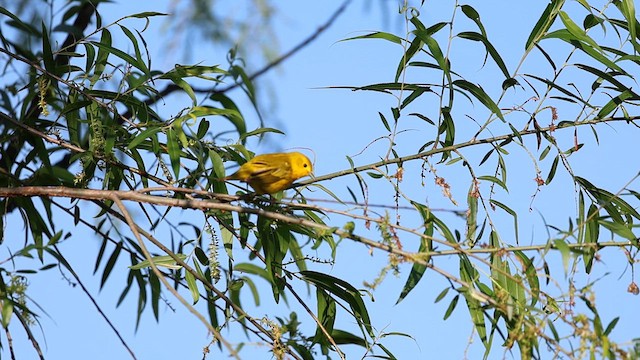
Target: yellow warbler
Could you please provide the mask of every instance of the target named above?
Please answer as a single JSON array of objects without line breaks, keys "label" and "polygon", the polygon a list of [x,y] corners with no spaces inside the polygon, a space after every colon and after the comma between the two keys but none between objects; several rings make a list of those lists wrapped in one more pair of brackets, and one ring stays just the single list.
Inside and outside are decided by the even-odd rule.
[{"label": "yellow warbler", "polygon": [[288,153],[280,153],[264,154],[256,156],[241,166],[237,172],[225,178],[225,180],[239,180],[247,183],[254,189],[257,194],[272,194],[283,190],[291,185],[295,180],[308,175],[312,172],[312,166],[311,162],[304,154],[297,152],[292,152]]}]

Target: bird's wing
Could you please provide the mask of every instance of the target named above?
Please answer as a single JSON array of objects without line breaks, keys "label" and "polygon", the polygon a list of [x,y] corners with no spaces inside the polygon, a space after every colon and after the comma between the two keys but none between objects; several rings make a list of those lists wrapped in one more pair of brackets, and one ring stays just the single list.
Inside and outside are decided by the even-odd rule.
[{"label": "bird's wing", "polygon": [[274,165],[273,162],[261,161],[256,161],[252,164],[254,168],[249,177],[249,180],[258,179],[262,182],[269,183],[289,177],[291,171],[291,167],[289,162],[281,162]]}]

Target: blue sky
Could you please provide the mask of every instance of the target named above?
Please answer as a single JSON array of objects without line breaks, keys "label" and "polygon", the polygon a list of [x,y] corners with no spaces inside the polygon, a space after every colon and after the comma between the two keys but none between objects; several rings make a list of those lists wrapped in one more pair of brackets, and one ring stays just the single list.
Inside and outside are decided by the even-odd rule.
[{"label": "blue sky", "polygon": [[[264,142],[247,144],[257,153],[301,147],[312,148],[316,157],[315,172],[317,176],[349,168],[347,154],[358,166],[378,161],[386,152],[389,143],[373,140],[388,134],[379,120],[378,111],[391,118],[389,108],[398,104],[396,99],[388,95],[323,88],[328,86],[361,85],[392,81],[402,48],[381,40],[339,41],[380,29],[403,36],[404,24],[392,0],[382,14],[380,6],[356,0],[336,22],[313,43],[262,79],[260,97],[276,96],[271,108],[264,109],[267,126],[281,128],[287,136],[271,135]],[[405,263],[398,278],[390,275],[372,295],[375,301],[366,303],[377,331],[411,334],[413,339],[391,335],[382,341],[400,359],[425,358],[478,358],[483,352],[482,343],[474,335],[463,300],[448,321],[441,320],[453,293],[436,305],[434,299],[449,283],[429,270],[417,288],[400,305],[394,305],[411,267]],[[73,229],[75,237],[60,247],[140,359],[167,358],[199,359],[210,339],[205,328],[173,299],[167,299],[177,312],[161,304],[159,325],[147,311],[136,333],[134,291],[118,309],[114,307],[124,284],[125,258],[118,262],[119,272],[113,273],[105,288],[99,291],[99,277],[91,276],[99,243],[91,233]],[[45,357],[49,359],[90,357],[97,359],[127,358],[126,352],[77,287],[71,287],[59,272],[52,270],[30,278],[33,299],[49,314],[40,319],[46,339]],[[495,197],[518,212],[520,244],[539,243],[549,238],[543,221],[566,229],[569,217],[575,217],[576,191],[565,169],[559,169],[556,180],[536,194],[535,171],[526,150],[509,146],[509,193],[499,190]],[[597,146],[589,129],[579,128],[579,140],[589,145],[570,158],[574,173],[591,180],[596,185],[616,193],[639,171],[630,146],[638,131],[622,125],[597,127],[601,146]],[[602,252],[603,263],[597,264],[591,275],[584,275],[581,263],[575,281],[580,286],[593,281],[604,324],[621,315],[613,337],[617,342],[637,337],[637,298],[625,291],[632,278],[621,249],[610,249]],[[492,42],[513,72],[522,54],[527,37],[545,5],[490,1],[471,4],[478,10]],[[422,186],[418,161],[406,164],[406,176],[401,188],[407,195],[436,209],[465,210],[470,178],[461,165],[436,165],[438,174],[448,180],[458,207],[443,196],[428,172]],[[281,52],[290,49],[323,23],[341,2],[335,1],[316,2],[278,1],[274,27]],[[166,51],[172,36],[162,18],[153,18],[145,34],[154,66],[167,72],[175,63],[224,64],[225,51],[200,45],[195,35],[186,59],[179,48]],[[340,245],[335,265],[316,265],[316,269],[344,279],[360,289],[363,281],[372,281],[387,262],[386,256],[344,239]],[[495,97],[500,91],[500,72],[490,59],[483,68],[480,45],[456,39],[451,51],[453,68]],[[413,154],[434,132],[414,117],[402,116],[399,128],[405,131],[397,137],[399,155]],[[297,306],[274,305],[268,287],[256,280],[262,291],[262,306],[253,308],[250,296],[242,299],[254,316],[286,316],[294,309],[307,325],[307,334],[314,330],[311,322]],[[104,24],[136,11],[168,11],[168,1],[146,2],[117,2],[99,5]],[[467,141],[479,127],[470,117],[481,123],[490,115],[481,104],[460,104],[457,120],[457,141]],[[421,22],[428,24],[451,19],[452,2],[428,2],[421,10]],[[369,180],[370,203],[393,204],[393,190],[384,180]],[[491,213],[504,242],[514,245],[512,218],[499,211]],[[357,189],[354,177],[345,177],[322,183],[337,195],[349,198],[346,186]],[[548,75],[549,68],[536,53],[524,63],[522,71]],[[182,105],[178,97],[159,105],[159,111],[169,116],[190,105],[186,96]],[[407,110],[436,115],[438,105],[427,97]],[[547,257],[562,288],[566,288],[559,254],[551,253]],[[439,73],[409,72],[409,82],[439,82]],[[172,221],[202,221],[202,216],[191,211],[172,210]],[[259,127],[259,121],[239,92],[235,97],[244,108],[249,128]],[[517,89],[508,95],[500,107],[517,106],[527,94]],[[457,275],[458,259],[438,258],[435,264]],[[468,148],[462,152],[477,164],[489,147]],[[573,130],[555,134],[563,150],[573,145]],[[246,357],[266,358],[264,346],[248,344]],[[403,211],[401,220],[411,227],[419,227],[418,214]],[[436,214],[451,222],[451,228],[463,229],[464,220],[443,212]],[[31,351],[22,334],[13,334],[23,356]],[[343,313],[337,327],[355,331],[353,320]],[[247,341],[242,332],[221,332],[232,342]],[[401,238],[406,249],[417,250],[417,238],[407,236]],[[360,358],[364,352],[360,347],[345,347],[349,358]],[[347,219],[332,214],[326,222],[340,227]],[[502,358],[500,339],[496,339],[492,358]],[[572,107],[561,107],[560,119],[573,117]],[[376,239],[376,231],[366,231],[360,223],[355,231]],[[328,260],[327,247],[308,254]],[[127,20],[124,24],[142,29],[144,20]],[[329,198],[319,190],[305,194],[310,198]],[[492,174],[492,166],[477,167],[479,175]],[[524,141],[536,158],[535,138]],[[550,161],[540,162],[543,179],[549,170]],[[542,290],[557,295],[559,289],[552,284]],[[505,133],[504,127],[491,127],[494,136]],[[71,230],[72,224],[60,217],[62,229]],[[474,29],[469,21],[453,32]],[[321,205],[342,210],[341,206],[331,203]],[[580,84],[584,78],[562,79]],[[488,184],[483,183],[480,189],[488,195]],[[567,52],[566,47],[549,48]],[[253,65],[261,60],[248,58]],[[474,339],[466,353],[469,338]],[[312,304],[316,294],[308,295]]]}]

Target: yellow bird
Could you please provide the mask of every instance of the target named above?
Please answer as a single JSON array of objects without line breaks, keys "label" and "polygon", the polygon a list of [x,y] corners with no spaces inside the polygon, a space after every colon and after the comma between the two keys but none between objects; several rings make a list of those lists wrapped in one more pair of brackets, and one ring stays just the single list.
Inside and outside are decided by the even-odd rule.
[{"label": "yellow bird", "polygon": [[313,169],[311,161],[304,154],[297,152],[292,152],[288,153],[280,153],[264,154],[256,156],[241,166],[238,171],[231,175],[226,177],[225,180],[239,180],[247,183],[254,189],[257,194],[271,194],[276,193],[287,188],[297,179],[310,175]]}]

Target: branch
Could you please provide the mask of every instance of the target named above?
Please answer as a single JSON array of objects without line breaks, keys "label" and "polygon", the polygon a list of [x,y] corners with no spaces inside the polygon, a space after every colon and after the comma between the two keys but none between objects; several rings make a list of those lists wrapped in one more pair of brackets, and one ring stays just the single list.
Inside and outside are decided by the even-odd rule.
[{"label": "branch", "polygon": [[[259,70],[248,77],[250,81],[254,80],[289,58],[301,50],[312,42],[322,33],[332,25],[335,21],[346,9],[352,0],[345,0],[342,4],[331,16],[327,21],[323,24],[313,33],[293,48]],[[224,93],[233,89],[240,85],[240,83],[236,83],[225,88],[213,91],[216,93]]]},{"label": "branch", "polygon": [[149,262],[152,270],[158,279],[162,282],[166,289],[172,293],[188,310],[202,322],[219,342],[225,346],[225,347],[234,358],[240,360],[237,351],[232,347],[230,343],[225,340],[217,329],[216,329],[205,319],[203,315],[199,312],[180,295],[171,285],[161,273],[157,267],[152,257],[142,239],[137,226],[119,197],[115,191],[109,198],[117,205],[134,235],[145,257]]},{"label": "branch", "polygon": [[553,125],[543,128],[519,131],[521,132],[482,139],[477,139],[427,151],[407,156],[384,160],[374,163],[332,173],[310,179],[293,184],[290,188],[300,186],[309,185],[318,182],[377,168],[382,166],[419,159],[446,152],[481,144],[490,144],[506,140],[512,140],[521,136],[525,136],[545,132],[551,132],[567,128],[572,128],[577,126],[588,125],[618,121],[632,122],[632,121],[640,120],[640,116],[622,117],[613,117],[574,122],[572,124],[563,126]]},{"label": "branch", "polygon": [[[317,30],[293,48],[282,55],[259,70],[247,77],[250,82],[261,76],[288,59],[307,46],[332,25],[335,21],[346,9],[352,0],[346,0],[330,17],[326,22],[319,26]],[[145,105],[153,105],[165,96],[167,96],[176,91],[181,89],[180,87],[174,84],[169,84],[163,90],[159,91],[155,97],[144,100]],[[203,89],[193,88],[194,92],[199,93],[224,93],[234,89],[242,84],[239,81],[222,89],[208,88]],[[129,112],[128,112],[123,115],[124,118],[128,118],[133,115]]]},{"label": "branch", "polygon": [[[101,200],[114,199],[135,201],[165,206],[193,209],[214,209],[232,212],[254,214],[270,219],[290,224],[296,224],[320,230],[329,234],[333,234],[342,238],[347,238],[401,257],[407,260],[424,266],[433,269],[450,280],[474,292],[477,298],[496,306],[500,306],[495,300],[486,295],[476,291],[473,285],[435,267],[425,259],[424,254],[407,252],[356,234],[305,219],[260,209],[243,207],[224,203],[220,203],[207,200],[177,199],[141,194],[137,192],[123,191],[81,189],[61,187],[35,187],[5,188],[0,188],[0,197],[18,197],[27,196],[64,197],[91,200]],[[191,268],[157,240],[152,241],[181,265],[186,268]],[[203,279],[193,269],[196,278]],[[217,289],[211,288],[218,293]]]}]

